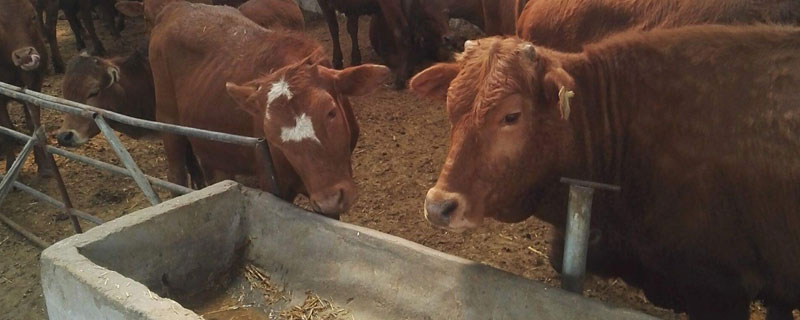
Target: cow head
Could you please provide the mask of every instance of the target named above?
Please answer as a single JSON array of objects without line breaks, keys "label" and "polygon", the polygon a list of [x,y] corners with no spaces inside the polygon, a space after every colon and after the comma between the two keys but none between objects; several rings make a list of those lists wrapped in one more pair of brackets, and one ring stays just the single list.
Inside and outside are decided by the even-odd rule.
[{"label": "cow head", "polygon": [[[124,96],[124,90],[119,84],[120,77],[124,76],[120,71],[119,67],[109,60],[90,55],[84,51],[70,61],[62,83],[62,95],[69,100],[117,112],[123,111],[117,109],[123,102],[112,100],[112,97]],[[69,114],[64,114],[61,128],[56,133],[57,140],[60,145],[72,147],[82,145],[100,132],[93,119],[85,118]]]},{"label": "cow head", "polygon": [[344,69],[340,71],[321,66],[309,57],[300,62],[283,68],[262,77],[243,84],[226,83],[227,91],[240,107],[255,118],[274,153],[279,152],[285,157],[299,176],[311,201],[315,211],[336,218],[356,201],[357,191],[352,177],[351,156],[357,137],[357,129],[347,97],[368,94],[382,85],[389,72],[387,67],[368,64]]},{"label": "cow head", "polygon": [[571,159],[572,139],[571,127],[567,119],[569,110],[564,110],[562,88],[572,89],[573,80],[557,61],[537,52],[533,45],[516,38],[493,37],[465,43],[465,51],[455,63],[438,64],[419,73],[410,82],[411,90],[419,95],[445,98],[451,126],[451,143],[449,152],[436,185],[428,191],[425,203],[425,216],[432,224],[456,231],[478,227],[486,216],[504,222],[517,222],[529,217],[543,202],[549,200],[545,192],[551,191]]},{"label": "cow head", "polygon": [[28,0],[1,0],[0,5],[3,9],[0,12],[0,55],[0,65],[5,64],[7,60],[14,66],[24,71],[32,71],[37,70],[47,62],[46,52],[39,52],[36,47],[43,48],[36,11]]}]

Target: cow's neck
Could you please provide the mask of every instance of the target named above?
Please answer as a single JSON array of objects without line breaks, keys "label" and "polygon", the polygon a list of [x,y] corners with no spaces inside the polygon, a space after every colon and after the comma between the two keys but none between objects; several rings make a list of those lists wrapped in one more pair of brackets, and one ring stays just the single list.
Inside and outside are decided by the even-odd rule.
[{"label": "cow's neck", "polygon": [[583,53],[565,56],[564,68],[575,80],[575,96],[571,102],[570,120],[574,130],[576,163],[574,174],[577,178],[612,184],[620,184],[622,176],[622,159],[625,148],[625,122],[630,111],[626,106],[635,106],[633,79],[613,73],[615,62],[587,58]]},{"label": "cow's neck", "polygon": [[[253,171],[260,175],[258,178],[262,189],[274,194],[279,194],[281,198],[289,202],[293,201],[298,193],[306,193],[303,187],[301,179],[282,151],[271,141],[267,140],[269,147],[269,151],[272,163],[272,168],[279,191],[276,193],[269,182],[270,177],[266,176],[264,171],[262,171],[265,167],[263,160],[256,157],[257,161],[256,166],[259,166]],[[263,120],[259,117],[254,117],[254,131],[253,136],[264,138]]]}]

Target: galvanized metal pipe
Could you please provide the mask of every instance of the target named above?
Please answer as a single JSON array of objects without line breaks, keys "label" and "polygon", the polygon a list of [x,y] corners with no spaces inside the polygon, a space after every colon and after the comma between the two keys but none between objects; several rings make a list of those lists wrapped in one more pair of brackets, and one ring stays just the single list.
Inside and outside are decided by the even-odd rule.
[{"label": "galvanized metal pipe", "polygon": [[[14,187],[20,190],[29,194],[36,199],[44,202],[56,208],[60,209],[64,209],[65,205],[60,201],[53,198],[48,195],[26,185],[16,180],[13,184]],[[80,210],[73,208],[71,210],[74,215],[88,222],[99,225],[105,222],[103,220],[95,216]],[[0,173],[0,178],[4,177]]]},{"label": "galvanized metal pipe", "polygon": [[272,192],[276,197],[280,197],[280,190],[274,172],[274,167],[272,159],[270,150],[268,144],[265,139],[260,139],[260,140],[256,148],[256,152],[258,156],[263,161],[264,165],[265,174],[269,177],[269,181]]},{"label": "galvanized metal pipe", "polygon": [[15,99],[35,104],[48,109],[52,109],[66,113],[72,114],[87,118],[91,118],[96,114],[101,114],[107,119],[121,123],[156,131],[209,140],[245,146],[256,146],[259,140],[258,138],[242,136],[168,124],[136,118],[106,110],[64,99],[51,96],[14,86],[6,83],[0,82],[0,94],[6,95]]},{"label": "galvanized metal pipe", "polygon": [[582,293],[583,287],[583,282],[585,274],[588,249],[588,242],[590,231],[590,221],[591,215],[592,197],[594,189],[587,187],[576,185],[570,185],[567,221],[566,226],[566,232],[563,259],[562,282],[562,288],[569,291],[577,293]]},{"label": "galvanized metal pipe", "polygon": [[572,179],[563,177],[559,180],[570,185],[564,250],[562,272],[562,288],[575,293],[582,293],[585,274],[588,249],[588,241],[590,234],[591,211],[593,194],[595,189],[614,191],[621,191],[619,186],[595,182]]},{"label": "galvanized metal pipe", "polygon": [[127,150],[116,135],[113,129],[107,124],[102,115],[97,115],[94,119],[96,123],[121,161],[129,171],[132,177],[152,206],[158,204],[162,201],[155,192],[143,173]]},{"label": "galvanized metal pipe", "polygon": [[38,142],[38,135],[35,135],[28,140],[22,150],[17,157],[10,168],[7,173],[0,182],[0,202],[2,204],[11,188],[12,182],[16,180],[23,165],[33,148]]},{"label": "galvanized metal pipe", "polygon": [[[51,146],[46,146],[46,151],[76,161],[83,163],[108,172],[129,177],[131,177],[129,172],[124,168],[110,164],[77,154]],[[154,185],[169,191],[172,191],[181,194],[186,194],[195,190],[182,186],[157,178],[150,176],[145,177]],[[0,126],[0,134],[5,134],[21,141],[27,141],[30,137],[24,134]]]},{"label": "galvanized metal pipe", "polygon": [[8,227],[22,235],[29,240],[42,249],[45,249],[51,245],[50,243],[40,238],[31,232],[16,223],[6,216],[0,213],[0,220],[8,226]]}]

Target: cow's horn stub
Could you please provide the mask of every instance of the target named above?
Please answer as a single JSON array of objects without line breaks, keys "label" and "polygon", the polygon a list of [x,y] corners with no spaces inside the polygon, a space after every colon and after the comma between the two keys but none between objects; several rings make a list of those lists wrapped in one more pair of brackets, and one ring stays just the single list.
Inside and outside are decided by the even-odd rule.
[{"label": "cow's horn stub", "polygon": [[524,42],[520,44],[518,48],[518,52],[524,57],[533,61],[536,55],[536,51],[535,48],[533,44],[529,42]]},{"label": "cow's horn stub", "polygon": [[110,66],[108,67],[107,68],[107,72],[110,78],[108,85],[105,87],[110,87],[114,84],[119,80],[119,73],[120,73],[119,69],[115,66]]},{"label": "cow's horn stub", "polygon": [[479,43],[477,40],[467,40],[464,45],[464,51],[465,53],[477,47]]}]

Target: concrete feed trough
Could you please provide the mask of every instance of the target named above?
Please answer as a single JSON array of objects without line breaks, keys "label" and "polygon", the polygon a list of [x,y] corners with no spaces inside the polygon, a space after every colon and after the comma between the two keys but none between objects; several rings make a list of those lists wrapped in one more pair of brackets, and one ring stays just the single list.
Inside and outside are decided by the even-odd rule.
[{"label": "concrete feed trough", "polygon": [[[364,319],[650,319],[643,314],[618,309],[480,264],[442,253],[408,241],[372,230],[332,220],[307,212],[267,194],[227,181],[125,216],[59,242],[42,253],[42,281],[49,319],[188,319],[215,318],[216,313],[193,302],[179,303],[169,297],[183,302],[180,297],[217,291],[241,305],[221,311],[257,307],[264,319],[273,319],[288,306],[302,304],[312,290],[314,295],[328,298],[335,305],[346,310],[347,318]],[[264,292],[257,292],[237,272],[244,263],[257,267],[287,298],[266,304]]]}]

